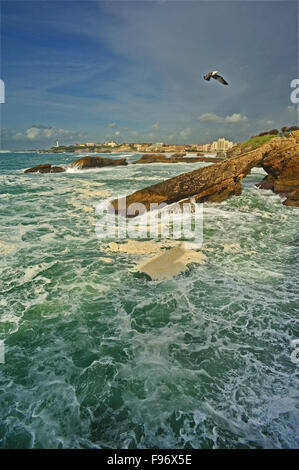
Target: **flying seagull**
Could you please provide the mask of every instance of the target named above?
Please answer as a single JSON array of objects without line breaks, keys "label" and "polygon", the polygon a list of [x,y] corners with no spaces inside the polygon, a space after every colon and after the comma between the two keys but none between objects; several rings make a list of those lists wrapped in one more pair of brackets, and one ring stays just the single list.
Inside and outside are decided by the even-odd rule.
[{"label": "flying seagull", "polygon": [[224,79],[223,77],[218,74],[218,71],[209,72],[209,73],[205,75],[204,76],[203,78],[208,81],[212,78],[213,78],[221,83],[225,85],[229,85],[228,84]]}]

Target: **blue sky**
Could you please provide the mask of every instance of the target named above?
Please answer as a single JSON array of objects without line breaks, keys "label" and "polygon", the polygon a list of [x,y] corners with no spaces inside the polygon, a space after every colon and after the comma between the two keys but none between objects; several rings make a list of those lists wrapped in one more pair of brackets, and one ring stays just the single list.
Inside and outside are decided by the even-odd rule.
[{"label": "blue sky", "polygon": [[[112,139],[120,141],[183,143],[205,143],[224,136],[235,141],[243,140],[263,130],[298,124],[298,110],[290,101],[290,82],[298,76],[297,62],[298,50],[298,1],[95,1],[5,1],[1,2],[1,36],[2,42],[1,75],[6,87],[6,103],[1,105],[2,123],[2,148],[17,149],[47,148],[55,144],[57,137],[61,144]],[[207,82],[201,77],[210,70],[219,70],[230,84],[226,87],[215,81]]]}]

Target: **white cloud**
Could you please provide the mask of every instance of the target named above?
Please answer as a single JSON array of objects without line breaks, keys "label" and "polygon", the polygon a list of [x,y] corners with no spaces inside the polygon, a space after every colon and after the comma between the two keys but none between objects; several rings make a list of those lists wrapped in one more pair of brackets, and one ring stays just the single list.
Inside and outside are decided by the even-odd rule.
[{"label": "white cloud", "polygon": [[110,128],[114,128],[118,126],[117,125],[115,122],[110,122],[112,123],[108,123],[106,126]]},{"label": "white cloud", "polygon": [[220,122],[221,120],[220,116],[215,115],[217,114],[209,113],[204,113],[206,114],[202,114],[199,118],[200,121],[213,121]]},{"label": "white cloud", "polygon": [[247,116],[243,116],[243,115],[239,113],[235,113],[230,116],[226,116],[224,119],[224,122],[234,123],[238,123],[243,122],[248,120]]},{"label": "white cloud", "polygon": [[204,113],[206,114],[202,114],[199,118],[200,121],[210,121],[226,123],[238,123],[243,122],[248,120],[247,116],[245,116],[239,113],[233,113],[232,115],[228,115],[224,117],[218,115],[213,113]]},{"label": "white cloud", "polygon": [[184,130],[180,131],[179,135],[183,138],[186,138],[190,136],[192,131],[192,129],[190,128],[185,128],[187,129],[182,129]]},{"label": "white cloud", "polygon": [[17,142],[24,143],[24,144],[28,143],[49,144],[53,143],[57,140],[59,140],[63,143],[72,143],[76,140],[82,139],[86,137],[85,134],[79,131],[74,131],[66,129],[53,127],[54,126],[47,126],[39,124],[35,124],[25,130],[26,131],[21,132],[10,129],[6,129],[3,134],[3,138]]},{"label": "white cloud", "polygon": [[160,130],[160,126],[158,120],[157,122],[153,124],[152,129],[158,131]]}]

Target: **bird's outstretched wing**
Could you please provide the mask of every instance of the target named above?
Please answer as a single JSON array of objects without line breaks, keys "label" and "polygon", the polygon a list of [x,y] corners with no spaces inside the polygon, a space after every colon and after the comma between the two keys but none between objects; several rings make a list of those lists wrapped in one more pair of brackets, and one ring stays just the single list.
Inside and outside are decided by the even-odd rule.
[{"label": "bird's outstretched wing", "polygon": [[212,72],[207,73],[209,74],[204,75],[203,79],[204,77],[204,79],[209,81],[212,75]]},{"label": "bird's outstretched wing", "polygon": [[213,78],[216,80],[225,85],[229,85],[228,84],[225,79],[221,76],[217,74],[215,74],[214,73]]}]

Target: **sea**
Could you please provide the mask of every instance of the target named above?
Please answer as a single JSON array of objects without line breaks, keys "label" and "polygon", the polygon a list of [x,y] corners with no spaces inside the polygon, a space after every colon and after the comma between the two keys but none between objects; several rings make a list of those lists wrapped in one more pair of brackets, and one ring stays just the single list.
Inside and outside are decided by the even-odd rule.
[{"label": "sea", "polygon": [[[143,254],[107,250],[109,240],[96,236],[97,205],[207,164],[140,164],[89,170],[68,169],[65,173],[51,174],[24,173],[24,169],[43,163],[65,166],[81,156],[77,154],[46,154],[31,152],[8,152],[0,156],[0,448],[55,448],[140,449],[299,448],[299,340],[298,307],[299,209],[283,206],[281,196],[255,186],[265,174],[262,168],[255,168],[243,181],[243,194],[220,203],[205,203],[203,207],[203,241],[199,251],[205,255],[205,263],[190,263],[183,272],[167,279],[155,280],[135,269]],[[129,162],[138,160],[139,154],[111,154],[111,158],[126,157]]]}]

